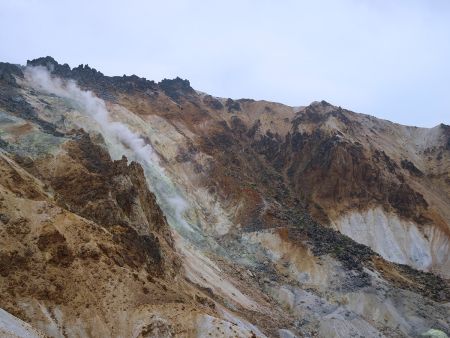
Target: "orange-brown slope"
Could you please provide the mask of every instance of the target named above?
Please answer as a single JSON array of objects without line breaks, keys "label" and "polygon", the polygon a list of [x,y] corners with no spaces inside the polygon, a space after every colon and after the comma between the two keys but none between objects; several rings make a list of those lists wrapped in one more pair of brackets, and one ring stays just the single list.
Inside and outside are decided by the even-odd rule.
[{"label": "orange-brown slope", "polygon": [[[94,145],[86,134],[80,133],[68,142],[59,155],[36,162],[19,158],[15,161],[2,151],[0,165],[0,210],[1,220],[0,287],[2,295],[0,307],[28,322],[51,336],[127,336],[137,332],[167,332],[171,334],[187,330],[195,331],[195,326],[186,322],[181,313],[202,313],[215,313],[209,306],[199,303],[200,294],[179,275],[179,260],[173,249],[172,239],[166,222],[153,196],[148,190],[142,170],[137,164],[111,160],[104,150]],[[166,311],[172,316],[171,320],[163,318]],[[17,162],[25,166],[25,171]]]}]

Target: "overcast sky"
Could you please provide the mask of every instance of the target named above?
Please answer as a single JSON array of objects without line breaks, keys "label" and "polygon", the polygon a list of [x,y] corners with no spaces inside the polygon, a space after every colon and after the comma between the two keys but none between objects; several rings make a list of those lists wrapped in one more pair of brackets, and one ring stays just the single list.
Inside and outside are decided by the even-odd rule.
[{"label": "overcast sky", "polygon": [[0,61],[24,64],[27,59],[50,55],[61,63],[68,63],[72,66],[88,64],[108,75],[134,74],[158,81],[164,78],[180,77],[189,79],[195,89],[224,97],[264,99],[297,106],[323,99],[346,108],[404,124],[431,127],[441,122],[450,124],[450,0],[316,0],[312,1],[266,0],[198,0],[124,1],[0,0]]}]

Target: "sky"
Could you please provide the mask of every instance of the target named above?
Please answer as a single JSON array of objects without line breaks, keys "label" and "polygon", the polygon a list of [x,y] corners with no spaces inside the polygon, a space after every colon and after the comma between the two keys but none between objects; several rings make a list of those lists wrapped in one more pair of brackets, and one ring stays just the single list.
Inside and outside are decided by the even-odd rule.
[{"label": "sky", "polygon": [[432,127],[442,122],[450,125],[450,1],[446,0],[228,0],[103,1],[99,0],[0,0],[0,61],[25,64],[27,59],[50,55],[60,62],[73,66],[88,64],[107,75],[133,74],[157,81],[178,76],[190,80],[192,88],[220,97],[264,99],[294,106],[307,105],[313,101],[324,100],[347,109],[408,125]]}]

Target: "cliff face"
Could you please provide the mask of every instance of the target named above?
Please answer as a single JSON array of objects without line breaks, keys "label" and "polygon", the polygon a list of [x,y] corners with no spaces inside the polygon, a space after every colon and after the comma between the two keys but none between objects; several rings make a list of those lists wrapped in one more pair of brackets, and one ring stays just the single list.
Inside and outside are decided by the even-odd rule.
[{"label": "cliff face", "polygon": [[431,328],[449,331],[450,211],[450,127],[442,125],[429,129],[402,126],[345,110],[322,101],[295,108],[264,101],[221,99],[194,91],[187,80],[177,79],[156,83],[136,76],[108,77],[86,65],[71,69],[49,57],[29,61],[27,67],[0,64],[0,79],[1,215],[0,288],[3,295],[0,307],[50,336],[126,336],[135,337],[206,336],[350,336],[354,335],[399,337],[417,335]]},{"label": "cliff face", "polygon": [[[180,268],[179,259],[173,251],[173,240],[166,221],[152,193],[148,190],[142,168],[136,163],[127,164],[127,160],[112,161],[105,150],[93,144],[88,135],[80,132],[65,137],[57,154],[49,154],[35,159],[2,151],[1,158],[1,200],[0,211],[2,226],[0,265],[2,300],[2,308],[27,321],[50,336],[98,336],[117,335],[142,328],[130,326],[123,319],[133,315],[144,303],[147,309],[158,304],[154,294],[164,297],[168,304],[179,297],[180,282],[178,277]],[[165,280],[173,280],[169,286]],[[149,321],[144,325],[154,325]]]},{"label": "cliff face", "polygon": [[359,242],[367,245],[389,260],[447,276],[449,271],[449,210],[446,206],[449,202],[449,153],[445,146],[449,140],[443,125],[428,130],[419,128],[401,126],[350,112],[323,102],[314,104],[301,110],[293,120],[290,132],[283,139],[268,131],[255,140],[253,145],[283,176],[292,193],[303,201],[313,217],[324,224],[328,224]]}]

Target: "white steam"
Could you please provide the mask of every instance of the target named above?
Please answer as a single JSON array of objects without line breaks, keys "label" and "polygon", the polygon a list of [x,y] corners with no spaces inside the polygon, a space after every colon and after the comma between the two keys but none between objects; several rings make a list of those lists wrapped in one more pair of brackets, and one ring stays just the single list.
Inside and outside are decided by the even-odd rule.
[{"label": "white steam", "polygon": [[96,96],[91,92],[80,89],[74,80],[63,80],[50,74],[45,67],[27,67],[25,73],[26,80],[37,90],[44,91],[69,100],[77,104],[81,113],[95,121],[108,147],[110,153],[116,153],[118,148],[121,155],[125,155],[129,158],[138,162],[143,166],[150,188],[155,195],[170,224],[179,230],[192,230],[191,226],[187,223],[183,216],[188,205],[161,167],[159,157],[151,145],[122,122],[113,121],[104,101]]},{"label": "white steam", "polygon": [[159,159],[150,144],[146,144],[142,138],[131,131],[127,126],[120,122],[114,122],[110,120],[109,113],[103,100],[95,96],[92,92],[81,90],[73,80],[63,81],[59,78],[51,76],[45,67],[27,67],[25,74],[30,82],[40,89],[58,96],[75,101],[81,106],[83,112],[86,113],[96,121],[101,129],[102,134],[107,136],[106,139],[110,141],[113,139],[132,150],[140,162],[151,162],[159,165]]}]

